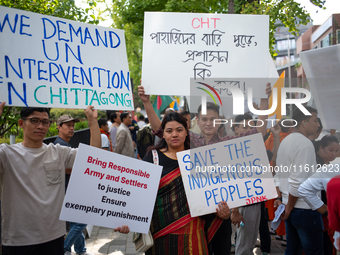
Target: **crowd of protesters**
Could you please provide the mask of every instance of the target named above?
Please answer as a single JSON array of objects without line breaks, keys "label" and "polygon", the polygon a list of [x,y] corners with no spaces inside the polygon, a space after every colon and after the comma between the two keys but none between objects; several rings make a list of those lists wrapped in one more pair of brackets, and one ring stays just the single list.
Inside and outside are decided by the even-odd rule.
[{"label": "crowd of protesters", "polygon": [[[220,124],[215,124],[214,120],[220,118],[220,110],[218,105],[207,102],[205,115],[199,105],[196,115],[192,121],[190,112],[186,111],[178,113],[168,108],[162,120],[156,114],[150,101],[149,96],[145,94],[143,86],[138,86],[138,94],[143,103],[148,118],[140,117],[138,123],[132,117],[130,112],[112,111],[108,119],[98,119],[98,114],[92,105],[85,110],[91,134],[90,145],[133,158],[138,158],[151,163],[158,162],[163,168],[150,228],[155,243],[145,254],[198,254],[225,255],[233,253],[240,255],[252,255],[259,233],[262,254],[270,254],[270,232],[277,234],[276,238],[284,241],[285,254],[304,254],[327,255],[336,254],[340,247],[340,186],[339,165],[331,162],[339,155],[339,141],[333,134],[318,138],[323,128],[315,108],[304,106],[312,115],[306,115],[297,107],[293,113],[290,120],[282,121],[268,130],[266,125],[259,126],[253,125],[257,120],[250,114],[236,116],[231,131]],[[69,232],[65,238],[66,224],[59,220],[59,214],[77,151],[70,146],[69,142],[74,133],[74,124],[80,120],[64,114],[57,121],[59,134],[54,144],[45,145],[43,141],[50,126],[49,110],[45,108],[34,108],[26,107],[21,109],[21,117],[18,123],[24,134],[23,142],[10,146],[6,144],[0,145],[0,165],[2,232],[2,251],[4,255],[28,255],[33,254],[72,255],[71,246],[77,254],[90,255],[86,250],[84,233],[85,224],[71,222]],[[251,135],[261,133],[271,166],[302,166],[300,171],[273,172],[277,195],[276,199],[268,201],[230,209],[224,200],[217,207],[215,213],[197,217],[191,217],[176,155],[177,152]],[[281,203],[285,206],[280,226],[275,230],[269,230],[268,221],[273,220],[275,211]],[[271,92],[270,83],[263,87],[268,98],[261,99],[259,110],[266,110]],[[129,227],[125,225],[114,229],[122,233],[129,233]],[[266,124],[267,116],[259,115],[258,120]],[[0,104],[0,114],[2,114],[5,102]]]}]

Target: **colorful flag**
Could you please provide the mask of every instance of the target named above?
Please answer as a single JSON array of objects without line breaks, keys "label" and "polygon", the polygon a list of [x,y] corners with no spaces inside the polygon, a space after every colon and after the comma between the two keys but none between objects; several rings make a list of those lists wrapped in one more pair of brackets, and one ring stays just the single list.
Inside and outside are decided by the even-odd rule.
[{"label": "colorful flag", "polygon": [[157,97],[154,103],[153,102],[153,107],[155,111],[158,116],[159,117],[160,117],[160,113],[169,106],[169,104],[173,101],[171,97],[169,96],[157,96]]},{"label": "colorful flag", "polygon": [[176,99],[171,103],[170,103],[169,107],[174,109],[176,111],[180,110],[179,109],[180,99],[178,98]]}]

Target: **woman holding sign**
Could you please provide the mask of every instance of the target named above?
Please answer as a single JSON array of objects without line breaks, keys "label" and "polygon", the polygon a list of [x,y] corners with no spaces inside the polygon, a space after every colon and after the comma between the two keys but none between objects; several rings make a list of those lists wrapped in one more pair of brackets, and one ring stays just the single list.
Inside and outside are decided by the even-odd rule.
[{"label": "woman holding sign", "polygon": [[[178,113],[173,112],[166,115],[162,122],[163,138],[158,145],[150,148],[148,153],[143,160],[163,166],[162,176],[160,182],[151,224],[150,229],[154,239],[154,246],[146,252],[147,255],[152,254],[208,254],[208,247],[204,227],[204,221],[199,217],[191,217],[188,204],[177,159],[176,153],[190,148],[190,144],[187,126],[186,119]],[[230,215],[230,211],[226,202],[222,201],[219,205],[216,214],[220,219],[227,219]],[[213,236],[217,229],[212,225],[207,236]]]}]

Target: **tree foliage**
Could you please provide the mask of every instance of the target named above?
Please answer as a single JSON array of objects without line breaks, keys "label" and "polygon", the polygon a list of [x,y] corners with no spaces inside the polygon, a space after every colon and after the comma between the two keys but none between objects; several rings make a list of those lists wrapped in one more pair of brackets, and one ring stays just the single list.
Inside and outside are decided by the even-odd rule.
[{"label": "tree foliage", "polygon": [[[210,13],[229,13],[229,5],[228,1],[216,0],[114,0],[112,5],[107,7],[113,20],[113,26],[125,30],[128,57],[129,61],[129,66],[132,78],[137,84],[141,76],[143,31],[144,21],[144,13],[147,11],[172,12]],[[301,5],[293,0],[229,0],[233,1],[234,13],[239,14],[249,14],[270,15],[270,41],[269,43],[271,55],[274,56],[277,54],[274,50],[275,39],[274,34],[276,29],[274,21],[279,20],[294,34],[298,35],[298,24],[306,24],[311,21],[309,15]],[[324,0],[310,0],[310,2],[319,7],[322,8],[325,2]]]}]

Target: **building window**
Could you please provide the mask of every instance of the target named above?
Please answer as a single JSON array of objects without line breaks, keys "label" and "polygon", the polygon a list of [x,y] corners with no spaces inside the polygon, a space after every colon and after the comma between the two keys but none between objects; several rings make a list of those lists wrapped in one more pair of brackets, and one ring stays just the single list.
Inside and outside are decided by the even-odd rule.
[{"label": "building window", "polygon": [[[288,48],[288,40],[280,40],[276,42],[276,49],[280,51],[283,50],[287,50]],[[296,44],[295,39],[290,39],[289,42],[289,47],[290,49],[294,49],[296,48]]]},{"label": "building window", "polygon": [[321,40],[320,44],[321,48],[330,46],[332,44],[331,41],[331,33],[329,33],[325,38]]},{"label": "building window", "polygon": [[340,42],[340,29],[337,29],[336,32],[336,43],[339,44]]}]

